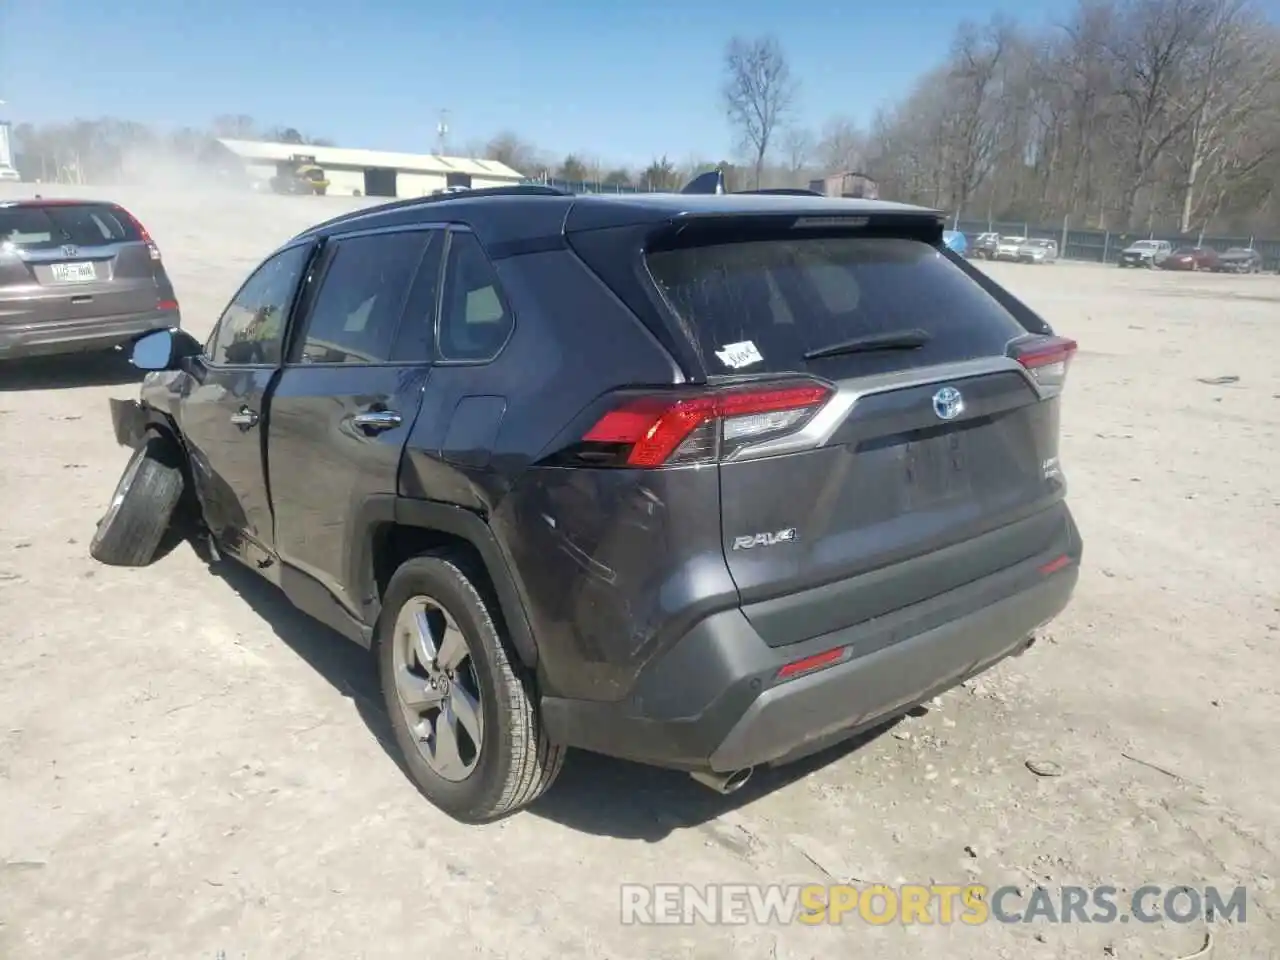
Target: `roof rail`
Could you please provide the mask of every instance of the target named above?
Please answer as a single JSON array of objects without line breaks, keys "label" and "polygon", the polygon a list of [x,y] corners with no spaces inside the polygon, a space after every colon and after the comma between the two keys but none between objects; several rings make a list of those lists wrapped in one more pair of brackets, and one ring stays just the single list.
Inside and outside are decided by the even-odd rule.
[{"label": "roof rail", "polygon": [[824,195],[812,190],[800,188],[770,188],[766,189],[759,189],[738,191],[734,191],[735,194],[752,195],[804,196],[815,196],[820,197]]},{"label": "roof rail", "polygon": [[304,236],[325,228],[373,215],[440,202],[463,199],[508,196],[544,196],[567,197],[573,194],[549,186],[537,184],[517,184],[504,186],[448,192],[428,196],[399,199],[345,213],[321,222],[297,235]]}]

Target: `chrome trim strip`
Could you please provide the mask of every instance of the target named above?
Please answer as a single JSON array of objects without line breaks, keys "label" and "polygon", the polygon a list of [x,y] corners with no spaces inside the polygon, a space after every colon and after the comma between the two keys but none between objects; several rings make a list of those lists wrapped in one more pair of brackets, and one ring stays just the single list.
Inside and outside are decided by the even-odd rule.
[{"label": "chrome trim strip", "polygon": [[1050,395],[1018,361],[1006,356],[995,356],[898,371],[838,382],[836,393],[809,423],[797,433],[739,448],[724,458],[724,462],[736,462],[809,450],[825,446],[863,398],[871,395],[1000,373],[1017,372],[1026,380],[1041,399]]}]

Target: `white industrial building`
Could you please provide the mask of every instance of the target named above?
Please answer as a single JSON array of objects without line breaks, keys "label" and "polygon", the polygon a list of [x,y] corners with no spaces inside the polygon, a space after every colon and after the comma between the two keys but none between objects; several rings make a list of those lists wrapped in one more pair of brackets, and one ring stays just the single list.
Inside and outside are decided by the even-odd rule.
[{"label": "white industrial building", "polygon": [[479,188],[512,185],[525,180],[521,173],[497,161],[488,160],[273,142],[220,139],[222,145],[242,161],[249,177],[265,183],[301,157],[322,168],[329,182],[327,194],[403,198],[429,195],[449,187]]}]

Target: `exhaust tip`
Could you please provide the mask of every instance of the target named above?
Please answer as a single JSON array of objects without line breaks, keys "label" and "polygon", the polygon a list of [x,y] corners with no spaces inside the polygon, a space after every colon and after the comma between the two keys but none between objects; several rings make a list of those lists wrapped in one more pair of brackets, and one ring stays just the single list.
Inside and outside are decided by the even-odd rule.
[{"label": "exhaust tip", "polygon": [[752,776],[754,768],[748,767],[728,773],[719,773],[708,771],[697,771],[690,774],[693,779],[716,792],[723,795],[727,795],[735,792],[745,785]]}]

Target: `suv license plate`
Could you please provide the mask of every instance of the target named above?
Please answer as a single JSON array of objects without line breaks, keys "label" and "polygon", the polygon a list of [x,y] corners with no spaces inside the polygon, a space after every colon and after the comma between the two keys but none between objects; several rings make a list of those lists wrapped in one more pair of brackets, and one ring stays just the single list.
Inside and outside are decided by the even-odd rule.
[{"label": "suv license plate", "polygon": [[906,478],[905,490],[908,504],[912,509],[926,509],[968,497],[972,494],[971,476],[966,463],[967,440],[964,430],[907,443],[905,454]]},{"label": "suv license plate", "polygon": [[97,279],[95,266],[94,262],[73,262],[71,263],[56,263],[51,265],[51,271],[54,281],[62,283],[78,283],[91,282]]}]

